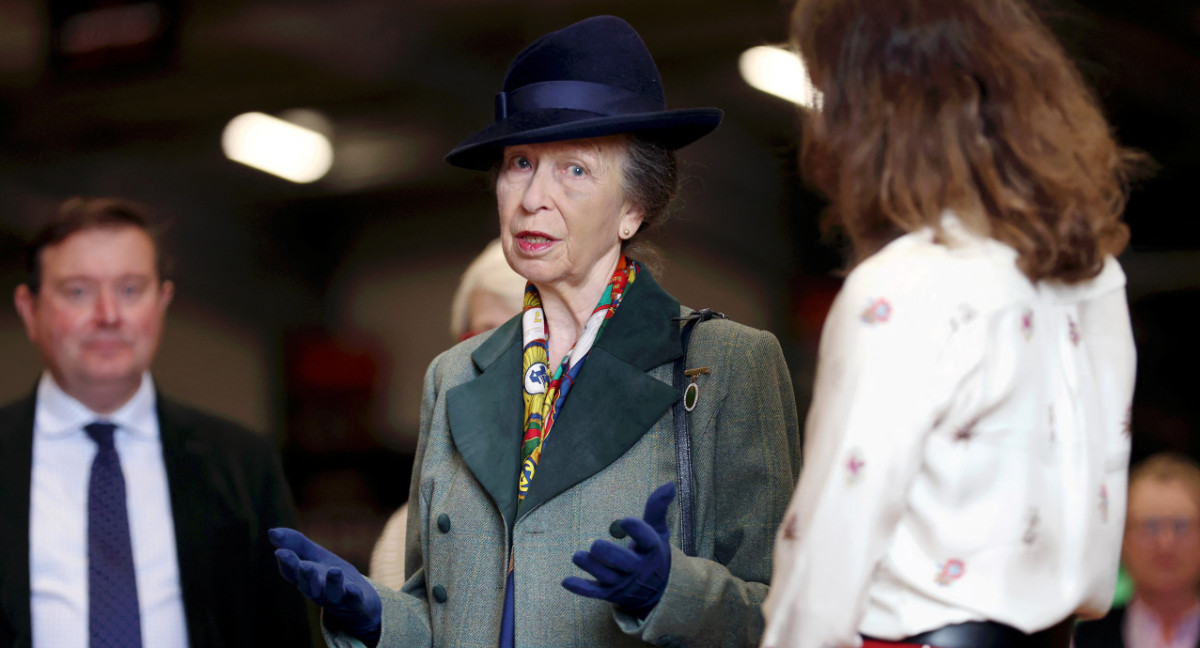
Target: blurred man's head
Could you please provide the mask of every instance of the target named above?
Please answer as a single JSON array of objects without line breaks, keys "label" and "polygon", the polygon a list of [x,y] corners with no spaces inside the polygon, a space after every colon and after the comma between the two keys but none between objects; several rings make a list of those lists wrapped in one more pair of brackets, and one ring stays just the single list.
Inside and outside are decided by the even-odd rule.
[{"label": "blurred man's head", "polygon": [[1136,594],[1145,597],[1184,596],[1195,595],[1200,584],[1200,467],[1189,459],[1173,454],[1158,454],[1138,464],[1131,473],[1126,531],[1123,550],[1124,563],[1133,581]]},{"label": "blurred man's head", "polygon": [[62,205],[56,218],[37,232],[27,247],[27,281],[16,289],[13,299],[31,341],[37,346],[45,366],[61,389],[100,414],[116,410],[136,391],[143,373],[149,368],[159,345],[163,320],[174,290],[172,283],[161,278],[159,250],[149,228],[147,211],[140,205],[117,199],[70,199]]}]

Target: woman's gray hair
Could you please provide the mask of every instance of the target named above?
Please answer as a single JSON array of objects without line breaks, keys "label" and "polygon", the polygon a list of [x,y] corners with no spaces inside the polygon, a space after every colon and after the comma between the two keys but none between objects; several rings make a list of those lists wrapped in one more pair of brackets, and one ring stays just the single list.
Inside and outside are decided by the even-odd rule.
[{"label": "woman's gray hair", "polygon": [[656,142],[631,133],[626,139],[626,152],[623,170],[622,184],[626,199],[640,206],[643,211],[643,221],[636,234],[622,242],[622,251],[631,258],[636,259],[654,273],[662,273],[663,263],[662,256],[658,249],[639,235],[667,220],[667,210],[679,190],[681,182],[678,167],[676,151]]},{"label": "woman's gray hair", "polygon": [[657,142],[631,133],[626,140],[626,153],[622,183],[626,199],[640,206],[645,214],[639,233],[658,225],[666,219],[666,210],[678,192],[680,184],[676,152]]}]

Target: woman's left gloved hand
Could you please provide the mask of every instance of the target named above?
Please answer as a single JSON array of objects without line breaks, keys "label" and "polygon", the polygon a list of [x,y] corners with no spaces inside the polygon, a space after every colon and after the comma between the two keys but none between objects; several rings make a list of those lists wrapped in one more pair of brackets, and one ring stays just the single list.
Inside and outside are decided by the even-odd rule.
[{"label": "woman's left gloved hand", "polygon": [[623,547],[604,539],[596,540],[588,551],[575,552],[573,563],[594,577],[595,581],[577,577],[568,577],[562,581],[563,588],[583,596],[610,601],[629,613],[642,617],[646,616],[658,602],[666,586],[670,571],[671,557],[666,512],[676,493],[675,483],[668,482],[653,492],[647,500],[643,518],[626,517],[619,524],[633,541],[629,547]]}]

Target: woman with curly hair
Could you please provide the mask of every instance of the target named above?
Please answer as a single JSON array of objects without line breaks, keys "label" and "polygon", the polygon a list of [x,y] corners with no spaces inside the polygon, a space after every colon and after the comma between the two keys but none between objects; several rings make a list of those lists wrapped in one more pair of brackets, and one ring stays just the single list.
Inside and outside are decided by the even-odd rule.
[{"label": "woman with curly hair", "polygon": [[1127,243],[1129,230],[1121,221],[1127,182],[1141,158],[1117,144],[1098,104],[1064,51],[1030,8],[1020,0],[797,0],[792,37],[822,98],[805,123],[801,162],[807,178],[832,201],[827,216],[849,234],[857,261],[826,320],[806,438],[806,466],[778,536],[763,647],[778,648],[914,644],[946,648],[1067,645],[1070,617],[1103,615],[1111,600],[1123,527],[1135,354],[1118,255]]}]

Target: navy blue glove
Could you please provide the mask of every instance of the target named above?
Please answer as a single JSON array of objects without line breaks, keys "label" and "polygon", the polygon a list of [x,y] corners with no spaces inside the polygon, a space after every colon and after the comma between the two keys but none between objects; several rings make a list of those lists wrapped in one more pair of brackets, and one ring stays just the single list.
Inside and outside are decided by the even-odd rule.
[{"label": "navy blue glove", "polygon": [[595,581],[573,576],[562,580],[562,586],[572,592],[583,596],[610,601],[629,613],[642,617],[648,615],[661,597],[669,578],[671,558],[666,512],[676,493],[675,483],[668,482],[653,492],[647,500],[643,518],[626,517],[619,524],[633,541],[627,548],[602,539],[596,540],[588,551],[578,551],[573,556],[573,563],[594,577]]},{"label": "navy blue glove", "polygon": [[324,609],[330,620],[336,621],[336,627],[361,640],[369,646],[377,646],[380,637],[382,608],[380,596],[366,579],[349,563],[310,540],[298,531],[286,528],[269,529],[269,539],[277,548],[275,554],[281,575],[308,598]]}]

